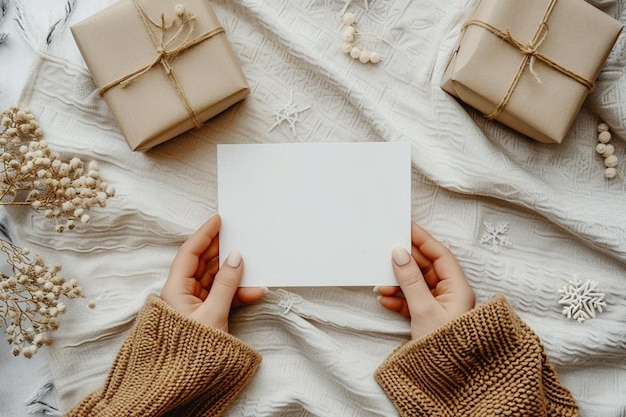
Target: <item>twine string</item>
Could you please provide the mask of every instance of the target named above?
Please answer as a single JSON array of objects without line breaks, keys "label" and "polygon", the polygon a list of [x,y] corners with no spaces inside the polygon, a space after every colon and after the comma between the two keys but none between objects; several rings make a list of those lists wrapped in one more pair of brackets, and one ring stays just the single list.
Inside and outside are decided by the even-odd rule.
[{"label": "twine string", "polygon": [[497,118],[508,104],[517,86],[526,67],[528,66],[530,72],[538,83],[542,83],[534,67],[536,60],[539,60],[551,68],[578,82],[590,91],[594,89],[594,83],[538,52],[538,50],[547,38],[549,31],[549,27],[547,21],[556,4],[557,0],[552,0],[547,9],[533,37],[528,43],[524,43],[514,38],[509,30],[504,31],[482,20],[469,20],[463,27],[463,32],[470,26],[478,26],[488,31],[518,49],[524,56],[515,74],[503,99],[496,107],[493,112],[484,117],[491,119]]},{"label": "twine string", "polygon": [[196,22],[195,16],[188,13],[184,13],[178,16],[180,20],[180,25],[175,33],[168,38],[168,32],[178,24],[175,19],[168,25],[164,14],[160,14],[160,23],[155,22],[138,0],[132,0],[150,37],[155,48],[156,56],[152,61],[112,81],[100,88],[99,93],[102,95],[110,89],[119,85],[124,88],[144,75],[154,67],[160,63],[186,109],[190,118],[196,127],[202,126],[185,93],[183,88],[175,74],[172,64],[178,55],[199,44],[225,31],[223,27],[219,26],[195,38],[192,38]]},{"label": "twine string", "polygon": [[537,52],[539,48],[543,43],[547,37],[549,30],[547,23],[542,20],[536,38],[528,42],[528,44],[524,44],[516,40],[511,34],[509,30],[506,31],[506,41],[517,47],[521,51],[523,52],[526,57],[529,57],[528,62],[529,70],[539,84],[543,83],[542,82],[534,68]]}]

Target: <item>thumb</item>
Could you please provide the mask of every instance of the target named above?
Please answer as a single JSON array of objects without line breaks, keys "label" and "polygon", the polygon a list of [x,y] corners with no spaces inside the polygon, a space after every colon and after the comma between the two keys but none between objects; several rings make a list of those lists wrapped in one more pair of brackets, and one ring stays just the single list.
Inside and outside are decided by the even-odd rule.
[{"label": "thumb", "polygon": [[227,331],[228,327],[228,318],[233,299],[241,281],[243,270],[242,254],[234,249],[228,256],[220,269],[216,275],[208,295],[197,311],[201,318],[203,323],[208,324],[221,330]]},{"label": "thumb", "polygon": [[427,284],[421,271],[414,258],[402,247],[399,246],[392,249],[392,264],[395,276],[401,288],[408,305],[411,316],[416,309],[428,308],[431,304],[436,302]]}]

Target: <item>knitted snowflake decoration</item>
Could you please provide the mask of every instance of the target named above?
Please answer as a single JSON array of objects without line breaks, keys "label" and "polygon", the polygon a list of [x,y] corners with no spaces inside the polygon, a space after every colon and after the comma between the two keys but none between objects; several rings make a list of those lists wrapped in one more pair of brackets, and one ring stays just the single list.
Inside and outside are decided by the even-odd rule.
[{"label": "knitted snowflake decoration", "polygon": [[601,313],[606,306],[605,298],[605,294],[597,290],[598,282],[589,279],[585,281],[579,280],[569,280],[567,285],[563,286],[559,291],[560,299],[558,304],[563,306],[562,314],[569,319],[576,320],[581,323],[590,318],[595,318],[596,312]]},{"label": "knitted snowflake decoration", "polygon": [[291,310],[294,304],[299,304],[303,302],[302,297],[296,294],[287,291],[283,289],[279,289],[275,292],[280,296],[280,300],[278,302],[278,306],[283,308],[283,314],[288,314]]},{"label": "knitted snowflake decoration", "polygon": [[496,226],[488,222],[484,222],[485,229],[481,237],[481,243],[489,245],[495,253],[499,253],[499,246],[513,246],[507,235],[508,229],[508,223],[501,223]]},{"label": "knitted snowflake decoration", "polygon": [[268,131],[268,133],[270,132],[284,121],[287,121],[292,132],[295,138],[296,132],[295,124],[299,121],[300,113],[310,109],[310,106],[307,106],[301,109],[298,108],[298,104],[293,103],[293,89],[290,93],[290,97],[288,102],[283,105],[280,109],[275,112],[274,116],[275,122]]}]

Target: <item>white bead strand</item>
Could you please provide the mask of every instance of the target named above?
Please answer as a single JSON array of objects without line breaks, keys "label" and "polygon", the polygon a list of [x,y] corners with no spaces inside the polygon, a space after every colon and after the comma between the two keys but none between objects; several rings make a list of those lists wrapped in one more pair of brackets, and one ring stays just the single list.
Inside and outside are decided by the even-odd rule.
[{"label": "white bead strand", "polygon": [[378,52],[369,50],[369,46],[372,41],[380,40],[385,41],[377,35],[358,32],[355,21],[356,19],[353,13],[348,12],[343,15],[342,20],[343,25],[342,38],[343,42],[341,48],[342,52],[349,55],[353,59],[365,64],[369,63],[376,64],[382,60],[381,56]]},{"label": "white bead strand", "polygon": [[352,13],[348,12],[346,13],[345,13],[342,19],[344,26],[350,26],[354,24],[355,22],[355,15]]},{"label": "white bead strand", "polygon": [[615,178],[617,175],[617,171],[614,167],[610,167],[605,170],[605,177],[609,179]]},{"label": "white bead strand", "polygon": [[598,143],[595,149],[597,153],[604,157],[604,164],[606,168],[604,174],[607,179],[611,179],[617,176],[622,177],[616,167],[617,167],[619,161],[615,153],[615,149],[613,145],[609,143],[612,137],[609,127],[606,123],[600,122],[597,127],[598,136],[597,137]]},{"label": "white bead strand", "polygon": [[370,62],[374,64],[376,64],[380,62],[381,61],[381,57],[379,53],[373,51],[373,52],[370,53]]}]

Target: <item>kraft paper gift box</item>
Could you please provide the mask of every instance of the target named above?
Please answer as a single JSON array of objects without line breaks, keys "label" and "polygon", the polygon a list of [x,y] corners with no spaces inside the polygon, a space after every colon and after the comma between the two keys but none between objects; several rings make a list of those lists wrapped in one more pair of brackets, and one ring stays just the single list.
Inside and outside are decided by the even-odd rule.
[{"label": "kraft paper gift box", "polygon": [[562,143],[585,99],[594,86],[595,81],[622,28],[621,23],[582,0],[482,0],[463,27],[461,36],[446,69],[441,86],[446,91],[482,113],[488,118],[496,120],[538,141],[548,143]]},{"label": "kraft paper gift box", "polygon": [[250,93],[247,82],[227,38],[208,0],[122,0],[71,27],[73,36],[93,78],[131,149],[143,151],[172,138],[202,123],[243,99]]}]

